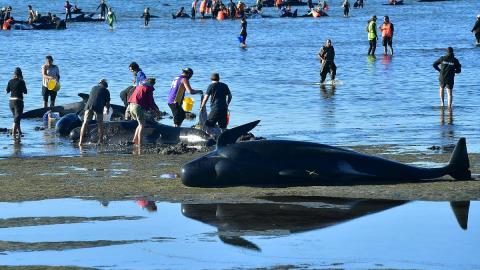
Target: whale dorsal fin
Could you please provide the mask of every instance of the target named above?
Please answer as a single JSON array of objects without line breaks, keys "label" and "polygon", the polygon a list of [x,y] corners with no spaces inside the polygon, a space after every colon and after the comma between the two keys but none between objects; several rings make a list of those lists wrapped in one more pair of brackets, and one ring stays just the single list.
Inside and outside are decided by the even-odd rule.
[{"label": "whale dorsal fin", "polygon": [[78,95],[81,99],[82,97],[83,102],[87,103],[85,102],[87,102],[89,98],[89,94],[82,93],[78,93]]},{"label": "whale dorsal fin", "polygon": [[236,142],[239,137],[246,134],[251,130],[257,126],[260,121],[261,120],[257,120],[225,131],[218,137],[217,144],[217,148],[218,148],[232,144]]}]

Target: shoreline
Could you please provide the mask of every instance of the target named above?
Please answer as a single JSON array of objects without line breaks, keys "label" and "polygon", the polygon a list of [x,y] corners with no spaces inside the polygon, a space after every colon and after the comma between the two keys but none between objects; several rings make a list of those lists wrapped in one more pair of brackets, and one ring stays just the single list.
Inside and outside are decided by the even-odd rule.
[{"label": "shoreline", "polygon": [[[196,203],[240,203],[265,202],[264,197],[275,196],[329,197],[350,198],[406,200],[451,201],[480,200],[480,154],[469,154],[473,181],[457,181],[447,177],[434,181],[427,181],[419,183],[406,183],[391,185],[321,186],[270,188],[266,187],[191,188],[183,185],[179,177],[181,165],[205,153],[205,151],[177,155],[150,154],[140,155],[100,154],[91,156],[77,157],[47,156],[23,158],[16,157],[0,159],[0,187],[3,191],[0,195],[0,202],[12,202],[67,198],[78,198],[102,200],[119,200],[150,199],[158,201]],[[382,146],[375,147],[352,147],[351,149],[405,163],[427,164],[431,166],[445,164],[450,159],[450,153],[389,153],[389,149]]]}]

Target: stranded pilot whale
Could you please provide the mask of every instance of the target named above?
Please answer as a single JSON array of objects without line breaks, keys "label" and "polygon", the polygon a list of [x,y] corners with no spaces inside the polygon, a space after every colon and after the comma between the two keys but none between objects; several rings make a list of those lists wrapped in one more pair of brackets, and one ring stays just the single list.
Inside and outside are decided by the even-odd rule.
[{"label": "stranded pilot whale", "polygon": [[471,176],[465,138],[461,138],[457,144],[448,165],[438,168],[420,168],[349,150],[322,144],[295,141],[277,140],[254,141],[235,143],[238,137],[253,129],[261,121],[255,121],[226,131],[219,136],[216,150],[185,164],[181,171],[181,179],[184,185],[195,187],[211,187],[244,185],[269,186],[335,185],[351,185],[413,182],[422,180],[439,178],[445,175],[449,175],[458,180],[470,180]]}]

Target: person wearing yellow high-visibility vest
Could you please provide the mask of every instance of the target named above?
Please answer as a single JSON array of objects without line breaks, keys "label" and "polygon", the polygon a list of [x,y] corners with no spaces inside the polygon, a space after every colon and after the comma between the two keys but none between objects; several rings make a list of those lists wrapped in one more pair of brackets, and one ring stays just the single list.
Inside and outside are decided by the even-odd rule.
[{"label": "person wearing yellow high-visibility vest", "polygon": [[376,23],[377,18],[375,14],[368,22],[366,30],[368,33],[369,46],[368,55],[374,55],[375,53],[377,41],[378,39]]}]

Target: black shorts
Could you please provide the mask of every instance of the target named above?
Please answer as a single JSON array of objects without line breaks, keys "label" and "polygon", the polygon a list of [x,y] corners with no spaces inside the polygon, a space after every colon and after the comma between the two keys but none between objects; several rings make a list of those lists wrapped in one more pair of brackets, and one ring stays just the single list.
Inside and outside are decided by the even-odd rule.
[{"label": "black shorts", "polygon": [[440,87],[443,88],[447,88],[452,90],[454,86],[454,82],[445,82],[441,80],[440,81]]},{"label": "black shorts", "polygon": [[168,104],[172,112],[174,124],[178,126],[180,126],[185,118],[186,117],[185,112],[182,107],[179,104],[175,103],[171,103],[173,104]]},{"label": "black shorts", "polygon": [[18,100],[10,100],[9,102],[9,106],[14,118],[14,123],[16,124],[20,124],[20,122],[23,112],[24,107],[24,103],[22,100]]},{"label": "black shorts", "polygon": [[54,102],[56,98],[57,94],[57,92],[55,91],[48,90],[48,88],[44,86],[42,86],[42,94],[44,102],[48,102],[48,98],[50,97],[51,102]]},{"label": "black shorts", "polygon": [[209,113],[208,118],[205,123],[206,126],[210,127],[214,127],[217,122],[218,124],[221,129],[225,129],[227,126],[227,110],[213,110]]},{"label": "black shorts", "polygon": [[382,42],[383,46],[387,46],[387,45],[391,47],[392,45],[393,38],[391,37],[383,37]]}]

